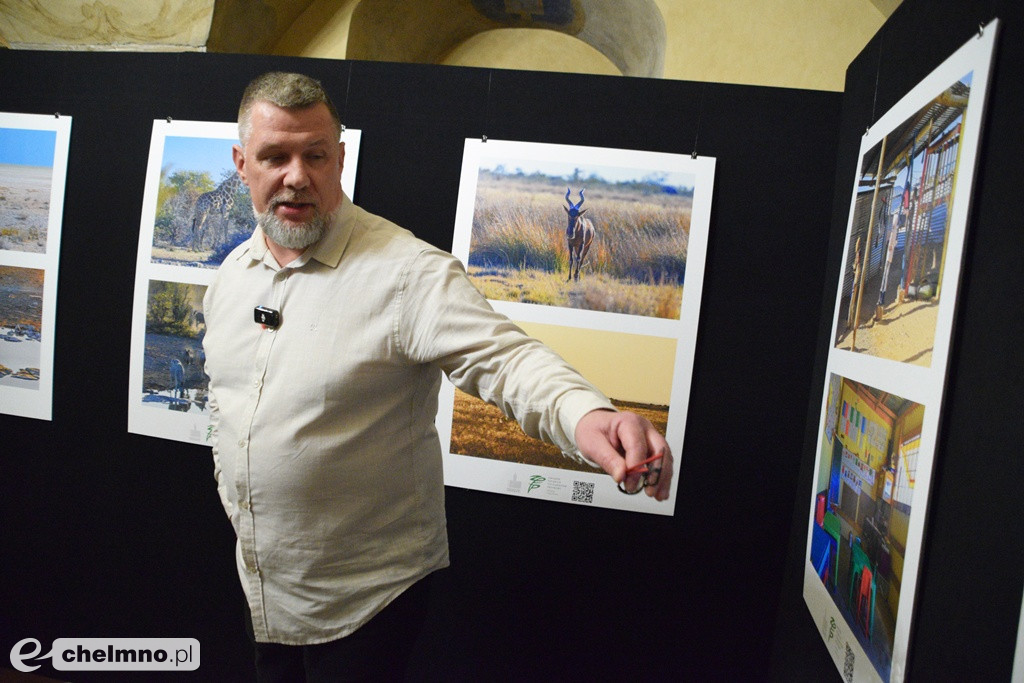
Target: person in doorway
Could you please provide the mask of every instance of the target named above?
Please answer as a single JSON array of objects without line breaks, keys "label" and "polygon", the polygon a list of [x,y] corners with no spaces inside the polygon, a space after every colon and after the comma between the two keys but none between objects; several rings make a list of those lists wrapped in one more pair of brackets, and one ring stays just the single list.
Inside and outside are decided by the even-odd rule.
[{"label": "person in doorway", "polygon": [[236,559],[247,604],[259,680],[400,679],[425,614],[431,573],[449,565],[441,449],[434,423],[442,371],[459,388],[494,403],[519,421],[525,431],[603,469],[628,492],[642,491],[660,501],[668,498],[674,461],[664,438],[644,417],[615,410],[607,399],[556,354],[498,314],[472,286],[458,260],[399,227],[354,205],[340,187],[344,150],[338,113],[318,81],[299,74],[269,73],[256,78],[244,91],[238,117],[240,143],[232,149],[237,173],[249,188],[258,224],[251,237],[228,254],[204,298],[205,352],[212,414],[214,471],[221,500],[237,534]]}]

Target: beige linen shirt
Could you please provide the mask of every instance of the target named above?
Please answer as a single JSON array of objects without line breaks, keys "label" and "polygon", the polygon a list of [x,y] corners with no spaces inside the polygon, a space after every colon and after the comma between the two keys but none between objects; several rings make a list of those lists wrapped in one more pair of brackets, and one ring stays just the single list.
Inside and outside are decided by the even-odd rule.
[{"label": "beige linen shirt", "polygon": [[[281,268],[268,250],[260,228],[226,258],[203,302],[207,331],[204,341],[212,411],[215,474],[220,497],[237,534],[237,565],[258,641],[300,645],[327,642],[352,633],[417,580],[448,564],[441,448],[434,423],[442,371],[460,388],[495,404],[518,419],[525,431],[573,453],[575,424],[587,411],[612,407],[605,397],[548,349],[495,312],[470,283],[458,259],[415,238],[410,232],[354,206],[346,196],[326,236],[297,260]],[[252,309],[260,304],[280,311],[281,326],[267,330],[254,322]]]}]

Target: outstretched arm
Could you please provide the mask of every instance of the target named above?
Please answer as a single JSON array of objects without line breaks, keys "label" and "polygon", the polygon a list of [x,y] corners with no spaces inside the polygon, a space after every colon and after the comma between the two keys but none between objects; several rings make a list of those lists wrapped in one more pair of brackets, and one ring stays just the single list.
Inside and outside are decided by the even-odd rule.
[{"label": "outstretched arm", "polygon": [[633,492],[641,483],[641,475],[638,471],[627,474],[627,470],[638,466],[653,455],[663,458],[645,467],[660,466],[661,471],[655,486],[645,486],[645,493],[660,501],[668,499],[673,471],[672,453],[665,439],[646,418],[630,412],[617,412],[606,410],[593,410],[582,417],[575,428],[575,438],[577,447],[584,456],[602,468],[628,491]]}]

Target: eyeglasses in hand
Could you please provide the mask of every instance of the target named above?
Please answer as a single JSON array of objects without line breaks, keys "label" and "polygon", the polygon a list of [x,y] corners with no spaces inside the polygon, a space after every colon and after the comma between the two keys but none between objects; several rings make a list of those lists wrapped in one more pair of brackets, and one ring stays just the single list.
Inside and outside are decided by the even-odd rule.
[{"label": "eyeglasses in hand", "polygon": [[[660,478],[661,467],[647,467],[650,463],[663,459],[663,455],[655,455],[626,470],[626,477],[616,485],[622,493],[629,495],[635,495],[639,493],[649,486],[656,486]],[[638,473],[641,475],[637,486],[634,491],[626,488],[626,479],[629,475]]]}]

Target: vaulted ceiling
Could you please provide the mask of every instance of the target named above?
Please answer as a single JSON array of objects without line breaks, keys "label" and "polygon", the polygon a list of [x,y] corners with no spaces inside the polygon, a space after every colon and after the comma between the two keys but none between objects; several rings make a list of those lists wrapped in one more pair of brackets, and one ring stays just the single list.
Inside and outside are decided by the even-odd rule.
[{"label": "vaulted ceiling", "polygon": [[451,64],[702,80],[833,90],[841,90],[845,68],[902,0],[819,0],[797,3],[774,0],[735,0],[726,4],[715,0],[150,0],[0,0],[0,46],[18,49],[162,51],[206,51]]}]

